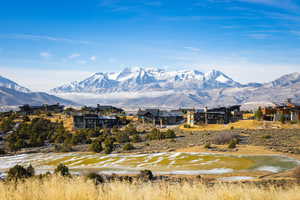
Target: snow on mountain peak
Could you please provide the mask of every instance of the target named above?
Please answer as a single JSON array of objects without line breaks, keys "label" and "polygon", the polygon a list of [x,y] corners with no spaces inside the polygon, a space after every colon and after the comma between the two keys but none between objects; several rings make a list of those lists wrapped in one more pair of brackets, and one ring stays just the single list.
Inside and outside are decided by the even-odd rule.
[{"label": "snow on mountain peak", "polygon": [[0,76],[0,87],[8,88],[11,89],[21,92],[29,93],[30,91],[30,90],[26,88],[21,86],[15,82],[8,79],[4,77]]},{"label": "snow on mountain peak", "polygon": [[221,72],[216,70],[213,70],[204,74],[197,70],[189,70],[167,71],[162,69],[151,67],[148,68],[135,67],[131,68],[126,68],[120,72],[102,73],[97,73],[77,84],[77,87],[73,88],[69,87],[61,87],[53,89],[52,91],[60,93],[79,92],[90,92],[109,93],[119,91],[132,91],[155,90],[182,90],[214,88],[227,87],[233,87],[240,86],[240,84],[236,82]]}]

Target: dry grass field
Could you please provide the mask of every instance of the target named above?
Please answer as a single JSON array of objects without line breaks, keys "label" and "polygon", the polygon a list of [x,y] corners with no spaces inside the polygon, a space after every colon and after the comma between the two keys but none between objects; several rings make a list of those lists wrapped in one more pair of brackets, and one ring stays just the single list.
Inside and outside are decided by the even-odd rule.
[{"label": "dry grass field", "polygon": [[237,122],[228,124],[218,124],[200,125],[196,125],[190,128],[184,128],[184,125],[180,126],[180,129],[186,131],[218,131],[234,129],[246,129],[250,130],[265,129],[299,129],[300,125],[298,124],[293,124],[287,123],[283,124],[279,122],[260,121],[254,120],[242,120]]},{"label": "dry grass field", "polygon": [[115,182],[96,186],[92,181],[88,181],[81,177],[73,178],[73,179],[58,177],[52,177],[44,180],[34,179],[29,179],[23,182],[17,184],[11,183],[0,183],[0,200],[283,200],[300,200],[300,186],[292,186],[286,189],[257,187],[248,185],[236,185],[232,184],[224,185],[217,185],[212,187],[208,187],[200,183],[191,185],[187,183],[185,184],[151,183],[136,184],[122,183]]}]

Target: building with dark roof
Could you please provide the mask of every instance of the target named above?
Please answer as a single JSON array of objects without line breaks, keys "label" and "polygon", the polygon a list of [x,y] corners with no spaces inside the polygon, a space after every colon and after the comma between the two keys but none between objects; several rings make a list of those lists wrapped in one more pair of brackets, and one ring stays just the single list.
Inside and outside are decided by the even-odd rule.
[{"label": "building with dark roof", "polygon": [[31,106],[27,104],[19,107],[20,111],[18,111],[22,114],[26,115],[33,114],[37,114],[41,112],[56,113],[60,113],[64,111],[64,106],[57,103],[58,104],[49,105],[45,104],[40,106]]},{"label": "building with dark roof", "polygon": [[96,114],[76,114],[74,115],[73,116],[73,128],[76,129],[87,129],[106,128],[111,128],[119,125],[119,121],[117,117],[115,116],[104,116]]},{"label": "building with dark roof", "polygon": [[137,114],[138,117],[140,121],[151,123],[162,126],[165,125],[174,125],[182,123],[184,119],[183,117],[183,113],[179,111],[165,111],[158,109],[148,109],[144,110],[139,110]]},{"label": "building with dark roof", "polygon": [[242,119],[242,114],[240,110],[241,105],[234,105],[236,106],[226,107],[222,107],[209,109],[207,108],[201,110],[189,111],[187,113],[187,124],[191,126],[199,124],[226,124],[237,121]]}]

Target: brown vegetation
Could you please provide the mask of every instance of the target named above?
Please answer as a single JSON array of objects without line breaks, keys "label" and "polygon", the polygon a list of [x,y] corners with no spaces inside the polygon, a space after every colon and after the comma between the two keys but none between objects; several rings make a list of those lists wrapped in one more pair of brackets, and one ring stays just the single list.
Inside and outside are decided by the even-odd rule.
[{"label": "brown vegetation", "polygon": [[81,177],[67,178],[56,176],[51,176],[44,179],[39,179],[35,178],[24,180],[24,182],[13,183],[0,183],[0,200],[39,200],[43,199],[52,200],[138,200],[142,199],[147,200],[228,200],[296,200],[300,199],[300,186],[293,186],[283,189],[284,188],[264,187],[257,187],[253,185],[218,184],[210,187],[200,183],[192,184],[187,183],[177,184],[170,184],[165,182],[153,183],[141,183],[115,182],[95,185],[95,181]]}]

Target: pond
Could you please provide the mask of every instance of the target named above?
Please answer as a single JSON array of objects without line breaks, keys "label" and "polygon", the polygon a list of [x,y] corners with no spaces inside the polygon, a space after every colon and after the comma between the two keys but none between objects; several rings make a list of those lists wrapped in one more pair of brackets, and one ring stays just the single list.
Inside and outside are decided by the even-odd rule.
[{"label": "pond", "polygon": [[256,156],[236,155],[227,155],[203,153],[174,153],[136,154],[113,154],[107,155],[92,153],[47,153],[25,154],[13,156],[0,157],[0,172],[4,172],[11,167],[17,164],[26,166],[32,164],[38,173],[43,173],[47,171],[52,171],[58,164],[62,163],[68,166],[73,173],[81,173],[87,171],[96,171],[102,173],[110,174],[114,173],[121,174],[135,174],[144,169],[152,170],[156,174],[178,174],[185,175],[218,174],[223,174],[235,172],[255,172],[260,171],[279,172],[291,169],[299,165],[299,161],[291,158],[275,155]]}]

